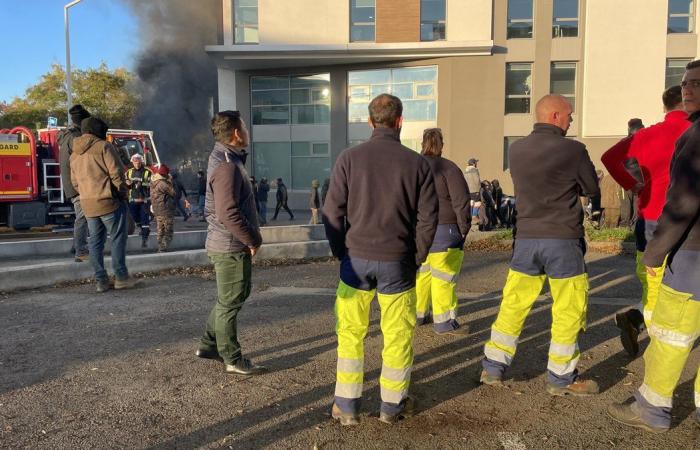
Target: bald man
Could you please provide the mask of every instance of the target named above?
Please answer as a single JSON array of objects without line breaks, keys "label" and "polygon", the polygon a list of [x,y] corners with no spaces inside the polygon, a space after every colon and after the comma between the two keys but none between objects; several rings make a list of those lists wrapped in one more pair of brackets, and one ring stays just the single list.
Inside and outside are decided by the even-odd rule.
[{"label": "bald man", "polygon": [[551,338],[548,357],[547,392],[553,395],[567,395],[584,396],[596,394],[600,391],[595,380],[580,380],[576,367],[580,355],[577,342],[578,332],[585,328],[588,290],[588,278],[584,261],[585,247],[583,223],[583,212],[579,199],[580,195],[591,196],[599,193],[598,180],[594,166],[584,145],[565,136],[571,122],[572,106],[563,96],[549,95],[542,98],[536,105],[537,122],[531,134],[513,144],[510,149],[509,164],[515,189],[517,220],[513,254],[498,316],[492,327],[490,339],[485,346],[481,383],[501,386],[504,372],[511,363],[524,322],[548,277],[553,300]]}]

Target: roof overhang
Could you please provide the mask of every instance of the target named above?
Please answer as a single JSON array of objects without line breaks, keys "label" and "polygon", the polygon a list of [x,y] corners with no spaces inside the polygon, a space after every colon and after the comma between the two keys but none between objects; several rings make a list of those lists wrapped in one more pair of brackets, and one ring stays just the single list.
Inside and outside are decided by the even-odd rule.
[{"label": "roof overhang", "polygon": [[492,54],[494,45],[492,40],[486,41],[471,41],[451,42],[445,41],[410,43],[352,43],[341,45],[280,45],[266,44],[220,45],[206,46],[205,51],[216,60],[218,66],[236,70],[249,70],[294,67],[306,67],[375,62],[380,61],[396,61],[461,56],[487,56]]}]

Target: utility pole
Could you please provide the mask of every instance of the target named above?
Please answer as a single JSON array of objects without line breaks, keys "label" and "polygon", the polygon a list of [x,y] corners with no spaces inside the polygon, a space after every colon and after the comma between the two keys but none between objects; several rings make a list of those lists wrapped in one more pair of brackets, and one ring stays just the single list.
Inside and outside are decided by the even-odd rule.
[{"label": "utility pole", "polygon": [[71,7],[81,2],[83,0],[74,0],[64,6],[65,41],[66,49],[66,81],[67,103],[67,120],[70,120],[70,115],[68,112],[72,106],[72,80],[71,75],[70,52],[69,18],[68,11]]}]

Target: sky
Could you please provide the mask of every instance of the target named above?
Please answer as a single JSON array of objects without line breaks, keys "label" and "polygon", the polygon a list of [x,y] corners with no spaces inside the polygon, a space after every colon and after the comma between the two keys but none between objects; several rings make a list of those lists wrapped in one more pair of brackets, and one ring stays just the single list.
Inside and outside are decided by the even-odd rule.
[{"label": "sky", "polygon": [[[0,60],[0,101],[9,101],[16,96],[22,96],[27,88],[39,81],[40,76],[49,71],[52,62],[65,66],[65,43],[63,6],[71,0],[0,0],[0,17],[4,33],[2,49],[5,56]],[[119,0],[84,0],[69,9],[71,53],[71,67],[84,69],[97,66],[104,61],[110,68],[123,67],[133,69],[138,47],[136,21],[125,3]]]}]

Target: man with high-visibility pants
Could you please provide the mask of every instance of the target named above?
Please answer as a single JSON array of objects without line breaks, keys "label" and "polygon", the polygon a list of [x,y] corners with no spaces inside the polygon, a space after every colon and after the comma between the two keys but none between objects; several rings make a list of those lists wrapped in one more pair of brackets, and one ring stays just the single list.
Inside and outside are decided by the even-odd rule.
[{"label": "man with high-visibility pants", "polygon": [[[650,344],[644,354],[645,370],[643,383],[634,394],[635,401],[629,404],[611,404],[607,414],[621,423],[654,432],[664,432],[670,428],[673,394],[692,348],[700,333],[700,59],[688,64],[681,84],[685,109],[690,114],[691,128],[678,139],[671,166],[671,176],[665,205],[652,239],[648,244],[642,260],[650,276],[654,276],[666,257],[667,264],[649,328]],[[700,370],[695,379],[695,419],[700,425]]]},{"label": "man with high-visibility pants", "polygon": [[391,423],[413,414],[415,405],[408,392],[413,361],[413,339],[416,322],[416,271],[427,256],[437,225],[437,200],[430,166],[422,157],[400,143],[403,105],[396,96],[381,94],[369,104],[369,124],[373,131],[369,141],[341,153],[336,161],[323,210],[323,220],[332,252],[340,261],[340,278],[335,306],[338,345],[337,378],[332,416],[343,425],[359,424],[359,409],[363,386],[364,364],[364,339],[368,330],[371,303],[376,293],[381,311],[381,329],[384,337],[383,362],[380,380],[381,396],[380,421]]},{"label": "man with high-visibility pants", "polygon": [[[637,275],[642,285],[642,301],[638,306],[616,315],[616,324],[620,329],[621,343],[630,356],[636,356],[639,351],[638,336],[644,324],[648,327],[658,294],[664,269],[662,264],[655,272],[655,276],[648,275],[641,261],[648,241],[653,234],[665,202],[670,176],[670,164],[676,141],[689,128],[688,114],[683,110],[683,106],[680,86],[674,86],[664,91],[662,100],[666,114],[664,121],[640,130],[633,135],[622,140],[606,152],[601,159],[613,178],[627,191],[632,191],[638,194],[638,218],[635,224]],[[634,157],[639,165],[644,181],[638,181],[625,168],[625,162]]]},{"label": "man with high-visibility pants", "polygon": [[524,322],[548,277],[553,300],[551,338],[549,353],[547,391],[553,395],[573,395],[580,396],[598,394],[599,388],[593,380],[580,380],[576,367],[580,355],[577,340],[578,334],[586,325],[588,278],[584,261],[585,247],[583,224],[583,212],[579,199],[579,195],[590,196],[597,195],[599,190],[596,172],[584,144],[564,137],[571,122],[572,107],[566,98],[556,95],[547,95],[538,102],[536,108],[537,123],[530,135],[512,144],[509,154],[509,163],[515,191],[517,219],[513,254],[499,312],[485,347],[481,383],[501,386],[504,371],[511,363]]}]

